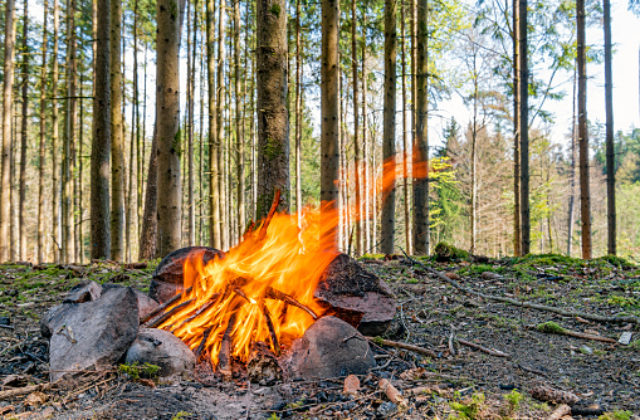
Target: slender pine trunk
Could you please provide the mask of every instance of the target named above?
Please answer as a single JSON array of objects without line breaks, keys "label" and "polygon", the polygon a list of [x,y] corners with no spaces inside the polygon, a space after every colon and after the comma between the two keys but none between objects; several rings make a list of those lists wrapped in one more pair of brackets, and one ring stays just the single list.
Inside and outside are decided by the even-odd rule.
[{"label": "slender pine trunk", "polygon": [[589,147],[587,121],[586,96],[587,81],[586,72],[586,48],[585,25],[585,5],[584,0],[577,0],[576,4],[577,12],[577,51],[578,85],[578,131],[580,178],[581,216],[582,256],[583,259],[590,259],[592,255],[591,220],[590,207],[589,166]]},{"label": "slender pine trunk", "polygon": [[22,103],[20,161],[19,186],[19,253],[18,258],[22,261],[27,260],[27,238],[25,214],[26,188],[27,188],[26,171],[28,140],[28,108],[29,100],[28,96],[29,80],[29,49],[27,44],[28,34],[28,0],[24,0],[23,25],[23,36],[22,79]]},{"label": "slender pine trunk", "polygon": [[46,113],[45,109],[47,86],[47,55],[48,35],[47,31],[48,23],[48,13],[49,5],[48,0],[44,0],[43,8],[42,45],[42,64],[40,76],[39,121],[39,132],[38,175],[38,220],[37,243],[37,262],[40,263],[44,262],[46,258],[46,234],[47,228],[45,214],[45,149]]},{"label": "slender pine trunk", "polygon": [[606,119],[606,147],[607,201],[607,251],[609,255],[616,255],[616,214],[615,191],[615,157],[614,134],[613,108],[612,95],[612,53],[610,4],[610,0],[603,0],[604,16],[603,23],[604,27],[605,55],[605,97]]}]

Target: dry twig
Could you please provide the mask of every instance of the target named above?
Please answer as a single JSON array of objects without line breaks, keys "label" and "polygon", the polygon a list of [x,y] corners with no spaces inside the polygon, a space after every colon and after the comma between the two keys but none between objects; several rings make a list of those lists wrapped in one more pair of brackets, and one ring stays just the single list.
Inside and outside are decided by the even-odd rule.
[{"label": "dry twig", "polygon": [[376,337],[366,337],[369,341],[375,344],[407,350],[420,354],[426,355],[434,358],[438,358],[438,355],[433,351],[429,349],[406,343],[393,341]]},{"label": "dry twig", "polygon": [[509,358],[512,357],[508,354],[498,350],[485,347],[481,345],[468,341],[461,339],[456,339],[456,341],[463,345],[474,349],[482,352],[489,355],[499,357]]},{"label": "dry twig", "polygon": [[182,298],[182,296],[187,294],[192,291],[192,286],[183,291],[177,294],[159,306],[153,311],[146,316],[146,317],[142,319],[140,323],[144,324],[159,313],[163,312],[166,308],[170,306]]}]

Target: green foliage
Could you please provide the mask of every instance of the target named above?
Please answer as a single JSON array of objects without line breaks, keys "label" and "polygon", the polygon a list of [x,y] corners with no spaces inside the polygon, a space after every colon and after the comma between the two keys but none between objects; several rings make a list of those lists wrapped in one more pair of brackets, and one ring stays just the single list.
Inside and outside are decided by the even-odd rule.
[{"label": "green foliage", "polygon": [[481,411],[485,406],[485,397],[483,393],[477,392],[472,395],[471,399],[461,400],[458,394],[456,397],[457,401],[450,402],[450,406],[456,413],[449,416],[449,419],[456,420],[472,420],[476,419]]},{"label": "green foliage", "polygon": [[548,321],[548,322],[538,324],[536,327],[537,330],[544,333],[559,334],[563,334],[566,330],[558,324],[552,321]]},{"label": "green foliage", "polygon": [[160,368],[159,366],[146,362],[142,365],[136,362],[129,364],[120,364],[118,368],[119,372],[127,375],[133,380],[137,380],[141,378],[152,379],[156,378],[158,376]]},{"label": "green foliage", "polygon": [[192,416],[192,414],[188,412],[184,411],[179,411],[179,412],[175,414],[172,418],[172,420],[182,420],[187,417]]},{"label": "green foliage", "polygon": [[268,418],[268,420],[279,420],[282,418],[276,413],[271,413],[271,414]]},{"label": "green foliage", "polygon": [[508,403],[510,413],[516,412],[519,408],[524,396],[515,389],[508,393],[503,396],[504,400]]},{"label": "green foliage", "polygon": [[625,410],[616,410],[612,412],[608,412],[598,417],[598,420],[629,420],[631,419],[633,414],[631,411]]},{"label": "green foliage", "polygon": [[444,242],[439,242],[436,246],[434,250],[436,255],[436,259],[442,261],[450,261],[469,260],[469,253],[466,251]]}]

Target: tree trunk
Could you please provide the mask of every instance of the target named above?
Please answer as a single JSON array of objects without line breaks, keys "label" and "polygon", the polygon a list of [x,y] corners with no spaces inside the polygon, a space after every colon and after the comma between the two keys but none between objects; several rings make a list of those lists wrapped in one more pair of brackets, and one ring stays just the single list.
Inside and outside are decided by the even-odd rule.
[{"label": "tree trunk", "polygon": [[[384,36],[385,40],[384,51],[384,100],[383,143],[383,162],[395,157],[396,93],[396,20],[396,11],[397,7],[396,0],[385,0]],[[381,227],[381,252],[387,254],[392,254],[394,250],[395,216],[395,184],[391,184],[390,191],[382,204]],[[384,167],[384,171],[390,170]]]},{"label": "tree trunk", "polygon": [[124,145],[122,131],[122,83],[123,78],[121,69],[122,63],[121,39],[122,3],[116,0],[111,0],[111,26],[110,30],[111,44],[110,66],[111,78],[111,178],[111,258],[117,261],[122,261],[124,248],[123,236],[124,228],[124,175],[125,171],[124,164]]},{"label": "tree trunk", "polygon": [[520,189],[521,233],[522,240],[521,247],[521,252],[524,256],[530,252],[530,217],[529,194],[529,150],[528,127],[528,82],[529,78],[528,67],[527,1],[528,0],[519,0],[519,43],[520,77],[520,108],[519,127],[518,131],[520,135],[520,162],[521,168],[520,179]]},{"label": "tree trunk", "polygon": [[64,137],[62,159],[62,244],[63,262],[70,263],[74,257],[73,229],[74,229],[72,197],[73,148],[74,146],[77,115],[76,89],[77,81],[76,38],[75,14],[76,10],[75,0],[67,0],[67,46],[66,69],[66,81],[67,85],[66,96]]},{"label": "tree trunk", "polygon": [[410,210],[409,176],[408,155],[410,157],[407,136],[407,115],[406,72],[406,34],[405,25],[406,21],[405,14],[405,7],[401,3],[401,16],[400,20],[401,24],[401,64],[402,74],[401,78],[402,92],[402,138],[404,158],[403,161],[403,189],[404,201],[403,205],[404,209],[405,235],[405,245],[406,251],[409,255],[413,254],[412,245]]},{"label": "tree trunk", "polygon": [[577,0],[576,4],[577,12],[577,38],[578,84],[578,134],[580,169],[580,183],[582,238],[582,259],[590,259],[592,255],[590,203],[589,178],[589,150],[587,124],[586,95],[587,82],[586,73],[585,14],[585,7],[584,0]]},{"label": "tree trunk", "polygon": [[[136,175],[135,214],[130,217],[135,217],[136,235],[132,235],[135,239],[139,236],[140,223],[142,219],[142,179],[143,155],[142,150],[144,138],[141,137],[139,97],[138,55],[138,16],[139,0],[134,0],[133,21],[132,33],[133,39],[133,108],[132,112],[135,117],[132,121],[132,125],[135,130],[135,145],[136,151],[135,155]],[[133,251],[130,249],[130,256],[133,257]],[[133,166],[133,161],[129,164]]]},{"label": "tree trunk", "polygon": [[362,230],[362,218],[363,210],[361,181],[362,159],[361,145],[359,139],[359,120],[358,109],[359,105],[358,96],[358,81],[357,39],[356,32],[357,27],[356,4],[356,0],[351,0],[351,60],[353,91],[353,114],[354,122],[353,131],[354,135],[353,139],[354,147],[354,174],[355,204],[356,214],[353,221],[355,225],[355,242],[354,251],[355,255],[361,255],[364,251],[364,244]]},{"label": "tree trunk", "polygon": [[19,252],[18,256],[19,260],[23,261],[27,259],[27,237],[25,217],[26,179],[26,168],[27,156],[28,134],[27,128],[28,120],[28,96],[29,74],[29,49],[27,44],[28,34],[28,0],[24,0],[23,29],[22,86],[22,107],[21,130],[20,166],[19,183]]},{"label": "tree trunk", "polygon": [[573,229],[575,214],[574,208],[575,206],[576,184],[577,143],[576,106],[576,94],[577,74],[577,70],[574,66],[572,99],[572,118],[571,141],[570,183],[569,188],[570,188],[568,208],[567,233],[567,256],[571,257],[572,247]]},{"label": "tree trunk", "polygon": [[217,148],[217,161],[218,169],[217,173],[219,189],[218,199],[220,204],[218,219],[220,226],[220,240],[221,248],[226,249],[228,245],[227,228],[228,228],[225,216],[227,195],[226,193],[224,149],[224,113],[225,103],[224,90],[225,86],[224,71],[225,45],[224,41],[225,31],[225,16],[226,0],[219,0],[218,13],[218,34],[217,43],[218,47],[217,66],[216,105],[216,136],[215,144]]},{"label": "tree trunk", "polygon": [[362,56],[361,67],[362,89],[362,135],[364,175],[364,213],[363,213],[365,237],[365,247],[364,252],[371,252],[373,247],[371,235],[371,222],[370,218],[371,212],[371,201],[370,186],[372,182],[371,177],[370,153],[369,149],[373,147],[367,140],[367,73],[366,68],[367,46],[366,42],[367,36],[367,6],[364,2],[362,13],[362,29],[361,46]]},{"label": "tree trunk", "polygon": [[301,182],[301,159],[302,115],[302,89],[301,85],[303,78],[302,48],[301,29],[301,0],[296,0],[296,32],[295,36],[296,40],[296,71],[295,110],[295,119],[296,123],[295,130],[295,158],[296,208],[298,219],[298,225],[301,226],[302,193]]},{"label": "tree trunk", "polygon": [[207,14],[206,19],[207,41],[207,59],[208,81],[208,106],[209,110],[208,117],[209,136],[210,180],[210,205],[211,209],[210,232],[211,246],[218,249],[221,249],[220,196],[219,171],[218,162],[219,146],[217,143],[217,130],[216,99],[217,91],[215,77],[215,56],[214,52],[215,38],[215,0],[207,0]]},{"label": "tree trunk", "polygon": [[519,56],[520,28],[519,0],[513,0],[513,93],[513,121],[514,143],[514,182],[513,186],[514,198],[514,255],[518,256],[522,255],[521,245],[522,243],[520,201],[520,122],[520,60]]},{"label": "tree trunk", "polygon": [[605,65],[605,92],[606,114],[606,157],[607,189],[607,249],[609,255],[616,255],[616,215],[615,192],[615,161],[614,138],[613,105],[612,100],[611,36],[610,0],[603,0],[604,17]]},{"label": "tree trunk", "polygon": [[477,134],[478,132],[477,119],[479,95],[477,62],[477,52],[474,46],[472,61],[473,59],[473,109],[472,124],[471,153],[470,160],[471,168],[470,172],[471,180],[470,221],[470,247],[469,252],[473,255],[476,251],[477,229],[477,200],[478,192],[477,169]]},{"label": "tree trunk", "polygon": [[163,198],[158,201],[157,212],[158,228],[156,242],[156,256],[164,256],[180,247],[181,231],[181,188],[180,169],[181,135],[179,128],[179,63],[178,56],[180,40],[180,10],[177,0],[159,0],[157,6],[158,31],[157,36],[157,77],[156,88],[157,96],[156,100],[157,148],[158,196]]},{"label": "tree trunk", "polygon": [[[335,182],[338,178],[339,160],[339,116],[338,112],[339,66],[338,58],[339,10],[339,0],[322,0],[322,22],[321,83],[321,200],[324,204],[334,208],[338,205],[339,190]],[[337,242],[338,237],[336,229],[334,236]]]},{"label": "tree trunk", "polygon": [[53,5],[53,39],[51,87],[52,132],[51,137],[52,183],[52,224],[53,228],[52,237],[54,243],[52,248],[54,261],[59,262],[61,258],[61,250],[60,246],[61,238],[60,207],[59,199],[60,195],[59,173],[58,166],[58,142],[59,138],[58,103],[57,99],[58,93],[58,88],[59,66],[58,62],[59,32],[59,9],[58,0],[54,0]]},{"label": "tree trunk", "polygon": [[3,103],[2,126],[2,160],[1,164],[2,174],[2,187],[0,195],[0,236],[6,240],[0,241],[0,261],[4,262],[8,260],[10,253],[10,248],[13,244],[6,241],[10,233],[10,192],[11,188],[10,181],[11,137],[11,130],[12,100],[14,77],[15,39],[15,0],[7,0],[5,4],[5,26],[3,80]]},{"label": "tree trunk", "polygon": [[287,107],[287,35],[286,30],[287,14],[284,0],[257,0],[257,52],[256,56],[258,81],[258,173],[258,188],[257,217],[261,218],[267,215],[276,189],[280,189],[282,199],[280,209],[288,209],[289,185],[289,127]]},{"label": "tree trunk", "polygon": [[195,95],[195,69],[196,55],[197,33],[198,11],[198,1],[195,0],[193,8],[192,32],[191,49],[190,55],[191,59],[188,82],[190,93],[190,100],[188,104],[189,108],[189,126],[188,155],[187,157],[188,163],[188,239],[189,237],[188,245],[196,245],[196,214],[194,188],[195,177],[194,168],[194,131],[195,117],[194,113]]},{"label": "tree trunk", "polygon": [[156,255],[157,223],[157,198],[158,194],[157,153],[157,137],[156,133],[157,127],[157,120],[154,124],[154,130],[152,140],[147,177],[147,182],[145,190],[144,207],[139,249],[139,260],[147,260],[152,259]]},{"label": "tree trunk", "polygon": [[233,35],[234,53],[234,83],[235,105],[236,157],[237,195],[237,200],[236,204],[237,208],[237,231],[236,240],[244,233],[246,216],[245,215],[244,188],[245,190],[244,177],[244,117],[241,109],[240,92],[240,46],[239,42],[240,34],[240,0],[234,0],[234,31]]},{"label": "tree trunk", "polygon": [[[417,8],[416,33],[416,71],[415,76],[416,84],[415,93],[416,97],[415,108],[415,128],[416,132],[414,150],[418,149],[415,153],[416,160],[420,162],[428,162],[429,157],[428,149],[428,53],[427,0],[418,0]],[[429,188],[428,177],[420,179],[414,179],[414,253],[423,255],[429,253],[429,214],[428,210],[429,200]]]},{"label": "tree trunk", "polygon": [[110,248],[111,244],[110,233],[109,183],[110,173],[109,166],[111,118],[110,119],[111,83],[109,70],[110,58],[110,0],[97,0],[98,14],[97,33],[94,81],[95,89],[95,95],[93,109],[93,134],[91,158],[91,257],[95,259],[110,258]]},{"label": "tree trunk", "polygon": [[48,11],[48,0],[44,0],[43,11],[42,63],[40,76],[39,121],[39,135],[38,174],[38,225],[37,248],[37,262],[40,263],[44,262],[46,258],[46,241],[45,236],[47,231],[45,217],[44,213],[45,209],[45,194],[44,190],[45,186],[45,142],[46,120],[45,107],[47,83],[47,44],[48,38],[47,33]]}]

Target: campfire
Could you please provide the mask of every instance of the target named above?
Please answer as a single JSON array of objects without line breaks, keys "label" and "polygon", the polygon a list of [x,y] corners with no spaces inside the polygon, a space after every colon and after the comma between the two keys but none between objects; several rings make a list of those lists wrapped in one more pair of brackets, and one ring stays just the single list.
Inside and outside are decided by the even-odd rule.
[{"label": "campfire", "polygon": [[[42,319],[43,334],[50,338],[50,378],[55,380],[67,373],[94,366],[109,366],[123,359],[130,363],[152,363],[160,366],[164,375],[188,373],[198,364],[228,377],[244,370],[250,378],[269,372],[269,383],[284,377],[295,378],[331,377],[351,373],[363,373],[375,366],[373,354],[362,334],[377,335],[385,331],[395,314],[395,299],[384,282],[364,269],[358,262],[337,250],[335,234],[340,220],[340,210],[327,202],[320,208],[305,207],[297,214],[279,213],[280,193],[276,193],[270,212],[259,224],[250,226],[237,245],[226,252],[204,247],[183,248],[167,255],[155,270],[148,295],[129,287],[88,282],[77,286],[61,304],[52,308]],[[365,193],[371,195],[374,190],[383,198],[393,188],[396,179],[405,176],[402,159],[385,161],[379,180]],[[412,177],[425,177],[426,164],[413,166]],[[359,218],[357,203],[353,203],[350,213]]]},{"label": "campfire", "polygon": [[280,199],[277,193],[270,213],[260,226],[247,232],[239,244],[220,257],[203,263],[204,250],[193,251],[186,259],[184,265],[184,291],[172,307],[152,323],[172,332],[189,346],[198,357],[208,356],[214,366],[218,364],[221,371],[228,369],[230,356],[246,363],[256,341],[268,343],[273,353],[279,356],[283,346],[288,347],[294,339],[301,337],[310,325],[328,310],[313,296],[325,268],[338,256],[329,233],[337,225],[334,212],[305,211],[302,218],[302,227],[298,228],[297,216],[274,212]]}]

